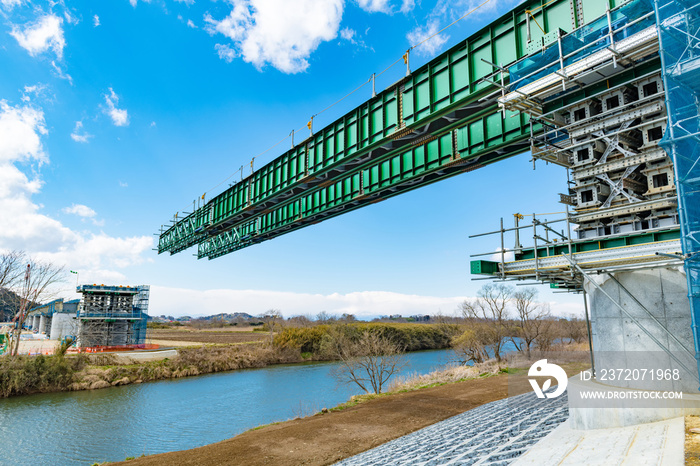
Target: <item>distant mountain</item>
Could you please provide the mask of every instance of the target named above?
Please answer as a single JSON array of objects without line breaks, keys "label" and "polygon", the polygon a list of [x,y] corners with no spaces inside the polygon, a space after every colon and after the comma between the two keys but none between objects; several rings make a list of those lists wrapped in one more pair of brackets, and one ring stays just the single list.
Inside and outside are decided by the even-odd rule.
[{"label": "distant mountain", "polygon": [[199,317],[198,320],[213,321],[217,321],[232,322],[238,320],[249,320],[253,318],[253,316],[246,313],[237,312],[235,313],[222,313],[214,315],[209,316]]}]

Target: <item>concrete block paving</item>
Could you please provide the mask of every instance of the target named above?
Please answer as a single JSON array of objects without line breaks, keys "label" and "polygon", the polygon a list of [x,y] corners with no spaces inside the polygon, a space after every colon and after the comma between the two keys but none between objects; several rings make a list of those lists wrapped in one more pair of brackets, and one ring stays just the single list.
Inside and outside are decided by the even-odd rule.
[{"label": "concrete block paving", "polygon": [[566,394],[553,399],[539,399],[533,392],[489,403],[392,441],[337,463],[340,466],[399,465],[433,466],[444,465],[482,465],[499,466],[509,464],[525,453],[568,418],[568,406]]}]

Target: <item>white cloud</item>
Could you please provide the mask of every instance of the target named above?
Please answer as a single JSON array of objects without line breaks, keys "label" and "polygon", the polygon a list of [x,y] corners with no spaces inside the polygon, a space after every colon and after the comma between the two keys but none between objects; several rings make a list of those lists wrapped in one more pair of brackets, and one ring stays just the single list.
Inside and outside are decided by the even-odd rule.
[{"label": "white cloud", "polygon": [[[35,161],[41,164],[48,161],[41,143],[40,136],[47,134],[43,112],[31,106],[13,107],[3,100],[0,104],[0,168],[16,162],[22,162]],[[12,178],[16,179],[16,175],[7,174]]]},{"label": "white cloud", "polygon": [[349,41],[352,43],[355,43],[354,36],[356,35],[356,31],[347,27],[345,27],[340,31],[340,35],[342,39]]},{"label": "white cloud", "polygon": [[221,44],[217,44],[217,52],[222,59],[229,61],[239,56],[259,69],[269,64],[285,73],[297,73],[306,70],[309,65],[308,58],[322,42],[334,39],[337,35],[344,4],[343,0],[299,0],[292,2],[285,0],[231,0],[233,8],[229,15],[220,22],[207,13],[204,19],[207,24],[207,31],[212,34],[220,33],[232,40],[233,48],[229,47],[230,53]]},{"label": "white cloud", "polygon": [[10,10],[14,8],[16,6],[18,6],[22,4],[23,0],[0,0],[0,5],[2,5],[6,10]]},{"label": "white cloud", "polygon": [[184,3],[188,6],[190,6],[194,4],[195,2],[195,0],[175,0],[180,3]]},{"label": "white cloud", "polygon": [[82,121],[77,121],[74,129],[70,136],[75,141],[81,143],[87,143],[92,136],[84,130]]},{"label": "white cloud", "polygon": [[100,26],[101,23],[100,22],[99,16],[95,14],[93,17],[93,21],[94,27],[96,27]]},{"label": "white cloud", "polygon": [[407,41],[413,46],[419,45],[414,50],[423,55],[428,56],[432,56],[439,52],[440,50],[450,37],[445,34],[439,34],[431,38],[439,29],[437,20],[431,20],[426,27],[419,26],[407,34]]},{"label": "white cloud", "polygon": [[63,72],[63,71],[52,59],[51,64],[53,69],[56,76],[62,79],[68,80],[72,86],[73,82],[72,77],[68,74]]},{"label": "white cloud", "polygon": [[215,49],[220,59],[224,60],[228,63],[231,63],[235,58],[239,56],[237,52],[230,47],[229,45],[225,44],[219,44],[215,44]]},{"label": "white cloud", "polygon": [[192,20],[188,19],[186,24],[187,24],[188,27],[193,28],[197,28],[197,27]]},{"label": "white cloud", "polygon": [[96,216],[96,212],[89,207],[81,204],[72,204],[71,207],[67,207],[61,210],[65,213],[76,215],[85,218],[92,218]]},{"label": "white cloud", "polygon": [[119,103],[119,98],[112,88],[109,88],[109,94],[104,94],[105,101],[107,105],[106,113],[110,116],[115,126],[126,126],[129,124],[128,117],[128,113],[126,109],[120,109],[115,106]]},{"label": "white cloud", "polygon": [[31,56],[35,56],[51,49],[60,60],[62,58],[65,41],[62,27],[63,19],[53,14],[49,14],[41,17],[35,22],[25,26],[23,30],[14,25],[10,34],[18,41],[20,46],[27,50]]},{"label": "white cloud", "polygon": [[403,0],[400,10],[401,13],[407,13],[413,10],[415,6],[415,1],[413,0]]},{"label": "white cloud", "polygon": [[[86,272],[86,276],[116,276],[122,272],[114,270],[144,262],[143,253],[153,247],[153,239],[149,236],[114,238],[102,232],[98,234],[73,231],[58,221],[41,212],[41,207],[31,199],[40,192],[43,183],[36,175],[32,180],[17,167],[16,163],[31,163],[40,165],[49,161],[44,151],[41,139],[47,134],[42,111],[32,106],[11,106],[4,101],[0,101],[0,225],[13,225],[13,228],[0,228],[0,250],[16,249],[23,250],[40,260],[47,260]],[[85,206],[73,206],[68,209],[87,218],[95,219],[90,214],[91,210]]]},{"label": "white cloud", "polygon": [[364,10],[370,12],[380,12],[389,13],[391,12],[391,8],[389,0],[358,0],[358,5]]},{"label": "white cloud", "polygon": [[343,294],[336,293],[328,295],[260,290],[228,290],[224,289],[204,291],[151,286],[151,315],[167,314],[176,316],[191,315],[196,308],[199,314],[205,315],[223,312],[246,312],[253,315],[259,314],[273,308],[280,309],[284,316],[304,314],[316,314],[323,311],[333,314],[349,313],[361,317],[372,317],[381,315],[400,314],[406,316],[418,314],[434,314],[440,312],[451,314],[466,297],[442,297],[411,295],[382,291],[366,291]]},{"label": "white cloud", "polygon": [[24,102],[29,102],[32,100],[32,96],[37,99],[41,98],[46,94],[47,86],[41,83],[36,84],[31,86],[24,86],[24,87],[21,99]]},{"label": "white cloud", "polygon": [[119,181],[118,183],[121,188],[125,188],[128,187],[128,183],[126,182]]}]

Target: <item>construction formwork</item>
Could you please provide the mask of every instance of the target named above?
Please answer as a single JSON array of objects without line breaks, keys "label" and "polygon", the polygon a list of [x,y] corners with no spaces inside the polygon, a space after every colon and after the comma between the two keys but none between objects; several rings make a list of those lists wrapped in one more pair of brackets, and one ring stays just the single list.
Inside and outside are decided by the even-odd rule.
[{"label": "construction formwork", "polygon": [[83,295],[78,311],[78,347],[141,345],[145,343],[147,318],[146,312],[148,304],[149,286],[145,285],[134,287],[95,285],[81,285],[76,290]]}]

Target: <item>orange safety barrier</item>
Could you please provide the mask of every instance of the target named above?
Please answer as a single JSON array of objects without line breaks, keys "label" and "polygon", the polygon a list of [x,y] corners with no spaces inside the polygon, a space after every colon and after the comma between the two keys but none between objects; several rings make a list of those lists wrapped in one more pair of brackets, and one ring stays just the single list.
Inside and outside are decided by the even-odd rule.
[{"label": "orange safety barrier", "polygon": [[104,346],[84,347],[78,349],[78,352],[92,353],[103,352],[132,351],[135,350],[150,350],[159,349],[159,345],[155,344],[137,344],[135,345]]}]

